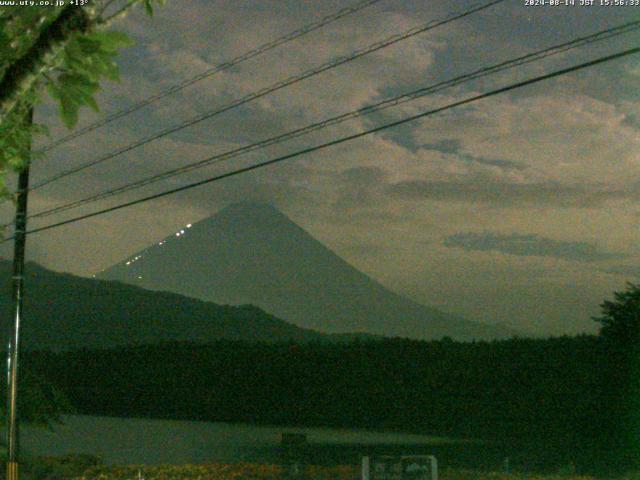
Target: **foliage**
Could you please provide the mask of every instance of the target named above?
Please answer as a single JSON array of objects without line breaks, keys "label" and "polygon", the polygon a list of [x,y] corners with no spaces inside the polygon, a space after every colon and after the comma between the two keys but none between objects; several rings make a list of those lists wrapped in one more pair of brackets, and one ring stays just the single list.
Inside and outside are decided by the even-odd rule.
[{"label": "foliage", "polygon": [[103,77],[114,81],[119,79],[118,67],[114,60],[118,53],[118,49],[131,45],[131,41],[125,34],[115,31],[107,32],[94,32],[86,34],[74,34],[63,51],[61,56],[59,69],[61,73],[55,77],[48,77],[47,88],[50,95],[59,102],[61,117],[67,127],[72,128],[77,122],[79,109],[86,105],[98,112],[98,106],[94,97],[100,86],[100,81]]},{"label": "foliage", "polygon": [[123,466],[99,466],[86,470],[82,476],[81,480],[129,480],[138,478],[138,472],[146,480],[220,480],[248,478],[259,480],[274,480],[282,478],[283,470],[281,466],[244,463],[230,464],[185,465],[181,466],[166,465],[162,466],[129,465]]},{"label": "foliage", "polygon": [[[143,465],[117,466],[101,466],[89,469],[80,477],[75,480],[129,480],[137,478],[139,472],[145,480],[169,480],[188,479],[209,480],[233,480],[250,478],[257,480],[283,480],[288,478],[282,468],[277,465],[265,465],[246,463],[229,464],[186,465],[176,466],[147,466]],[[592,480],[592,477],[572,475],[533,475],[516,473],[512,474],[497,472],[484,472],[469,470],[461,470],[445,469],[439,472],[441,480]],[[341,465],[330,467],[309,465],[304,468],[302,479],[307,480],[358,480],[360,476],[359,467],[352,465]]]},{"label": "foliage", "polygon": [[31,140],[33,136],[47,133],[46,129],[43,125],[32,124],[29,120],[29,105],[35,104],[38,100],[38,96],[35,90],[30,90],[25,98],[9,116],[6,121],[0,123],[0,176],[0,196],[6,196],[6,188],[4,180],[7,168],[17,171],[22,170],[30,156]]},{"label": "foliage", "polygon": [[5,8],[0,10],[0,63],[0,79],[12,63],[26,55],[36,42],[38,37],[37,30],[43,30],[49,27],[59,16],[62,11],[61,7]]},{"label": "foliage", "polygon": [[600,335],[604,338],[612,340],[622,347],[631,348],[635,348],[640,338],[640,285],[629,283],[626,291],[614,292],[614,301],[606,300],[601,306],[602,312],[601,316],[594,319],[601,324],[601,328]]},{"label": "foliage", "polygon": [[90,468],[94,468],[101,464],[101,460],[97,456],[82,454],[70,454],[61,456],[53,456],[37,457],[33,459],[29,459],[26,465],[30,480],[48,480],[67,479],[80,476]]},{"label": "foliage", "polygon": [[[22,421],[36,425],[47,427],[51,427],[53,423],[60,423],[62,414],[73,412],[73,408],[65,395],[56,387],[30,368],[23,368],[22,371],[20,389],[18,399],[18,410]],[[0,403],[0,424],[4,423],[6,414],[4,403]],[[0,397],[5,398],[6,394],[6,386],[4,382],[0,386]]]},{"label": "foliage", "polygon": [[515,452],[511,462],[533,470],[547,466],[556,468],[574,461],[584,469],[593,467],[592,462],[608,461],[606,455],[593,455],[599,428],[614,412],[597,410],[597,404],[609,402],[600,382],[601,361],[595,337],[585,336],[573,338],[539,339],[515,339],[498,342],[461,343],[450,341],[423,342],[399,339],[338,345],[257,344],[223,341],[205,345],[178,343],[52,353],[32,353],[30,362],[70,398],[80,413],[114,416],[130,416],[268,424],[397,430],[460,438],[478,438],[505,445]]},{"label": "foliage", "polygon": [[[80,477],[75,480],[131,480],[137,478],[139,471],[144,480],[235,480],[244,479],[267,480],[283,480],[288,478],[281,466],[244,463],[235,464],[219,464],[168,466],[101,466],[89,469]],[[543,475],[509,474],[494,472],[484,472],[469,470],[458,470],[446,469],[441,471],[439,477],[443,480],[591,480],[591,477],[571,475]],[[360,472],[358,467],[351,465],[342,465],[329,467],[309,465],[304,468],[302,478],[306,480],[359,480]]]},{"label": "foliage", "polygon": [[[127,36],[121,32],[105,30],[113,20],[126,13],[135,5],[142,4],[148,14],[152,13],[152,2],[160,3],[164,0],[130,0],[108,17],[105,12],[112,1],[89,1],[84,7],[72,5],[58,6],[4,7],[0,12],[0,174],[4,175],[7,169],[20,170],[31,156],[30,147],[32,138],[47,131],[40,125],[30,125],[29,112],[42,98],[42,93],[45,89],[58,104],[62,121],[69,129],[77,123],[79,109],[84,106],[99,110],[95,97],[104,79],[118,80],[118,69],[115,59],[120,49],[131,44]],[[4,178],[0,176],[0,196],[7,196]]]},{"label": "foliage", "polygon": [[[100,26],[106,27],[107,23],[98,8],[99,2],[90,1],[84,8],[66,2],[67,6],[29,6],[3,7],[0,11],[0,198],[10,196],[4,180],[7,170],[21,171],[28,162],[38,157],[30,151],[33,136],[46,134],[46,128],[31,121],[33,107],[41,100],[44,86],[59,104],[62,119],[69,128],[76,124],[80,107],[87,105],[97,110],[97,104],[94,97],[103,78],[115,80],[119,77],[115,58],[119,49],[131,43],[125,35],[119,32],[99,30]],[[69,410],[70,406],[58,390],[33,373],[26,370],[19,396],[19,409],[22,420],[44,425],[59,420],[60,412]],[[143,0],[126,3],[127,9]]]},{"label": "foliage", "polygon": [[519,473],[515,473],[509,474],[501,472],[483,472],[471,470],[459,470],[445,469],[440,475],[441,480],[592,480],[591,476],[579,476],[574,474],[568,475],[561,474],[549,475],[535,475]]},{"label": "foliage", "polygon": [[[254,343],[224,340],[207,344],[183,342],[61,352],[32,352],[24,360],[69,397],[80,413],[116,416],[130,416],[270,424],[382,429],[408,431],[458,438],[478,438],[499,446],[496,454],[503,455],[508,448],[512,466],[535,470],[575,465],[578,472],[592,472],[604,469],[621,471],[640,466],[637,445],[640,405],[640,383],[633,359],[616,341],[626,341],[628,331],[603,329],[601,337],[587,336],[466,343],[449,340],[427,342],[399,339],[343,344]],[[628,319],[627,307],[636,305],[637,287],[633,287],[602,306],[607,327],[614,328],[616,318]],[[169,312],[158,317],[166,326],[178,314]],[[223,324],[218,317],[210,317],[209,330]],[[198,312],[178,305],[177,311]],[[123,326],[130,322],[120,316]]]},{"label": "foliage", "polygon": [[600,402],[599,409],[603,412],[616,412],[602,415],[609,417],[610,421],[602,425],[602,429],[608,439],[609,449],[615,451],[618,458],[625,459],[630,466],[640,467],[640,454],[638,448],[638,440],[640,433],[640,286],[629,283],[625,291],[615,292],[613,300],[607,300],[601,304],[601,316],[593,319],[601,324],[599,347],[601,351],[602,363],[601,367],[602,383],[608,394],[605,401]]}]

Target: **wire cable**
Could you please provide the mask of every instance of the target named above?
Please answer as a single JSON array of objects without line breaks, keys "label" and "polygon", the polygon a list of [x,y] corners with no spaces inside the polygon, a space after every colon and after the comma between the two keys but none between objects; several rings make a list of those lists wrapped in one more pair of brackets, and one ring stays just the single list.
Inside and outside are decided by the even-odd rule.
[{"label": "wire cable", "polygon": [[138,102],[124,109],[109,115],[77,131],[53,141],[40,149],[38,153],[45,153],[56,147],[128,115],[142,108],[188,87],[204,79],[265,53],[270,50],[304,36],[344,17],[360,11],[381,1],[382,0],[365,0],[352,6],[344,8],[317,21],[308,24],[283,36],[264,44],[237,57],[219,64],[196,75],[188,78]]},{"label": "wire cable", "polygon": [[347,56],[338,57],[328,62],[254,92],[249,94],[218,109],[201,114],[175,126],[167,128],[155,134],[113,151],[101,157],[69,169],[52,176],[33,185],[29,190],[35,190],[48,184],[84,170],[139,147],[218,115],[231,110],[289,86],[385,48],[418,35],[427,31],[473,14],[505,1],[506,0],[493,0],[485,4],[464,11],[460,13],[451,14],[443,19],[429,22],[420,26],[414,27],[402,33],[393,35],[383,40],[356,51]]},{"label": "wire cable", "polygon": [[[305,148],[267,161],[238,169],[179,187],[106,208],[69,219],[29,230],[25,233],[31,234],[49,230],[136,205],[218,181],[271,165],[360,138],[448,110],[494,96],[590,67],[634,54],[640,53],[640,47],[635,47],[627,50],[569,67],[493,90],[414,115],[354,134],[346,136],[324,143]],[[0,243],[7,242],[14,237],[9,237]]]},{"label": "wire cable", "polygon": [[[577,48],[640,29],[640,20],[636,20],[531,53],[470,72],[463,75],[406,93],[339,115],[254,143],[217,154],[211,157],[176,168],[118,187],[106,190],[78,200],[32,214],[28,218],[32,219],[45,217],[108,198],[201,168],[222,162],[270,146],[274,145],[356,118],[403,104],[446,89],[502,71],[533,62]],[[6,223],[4,227],[11,225]]]}]

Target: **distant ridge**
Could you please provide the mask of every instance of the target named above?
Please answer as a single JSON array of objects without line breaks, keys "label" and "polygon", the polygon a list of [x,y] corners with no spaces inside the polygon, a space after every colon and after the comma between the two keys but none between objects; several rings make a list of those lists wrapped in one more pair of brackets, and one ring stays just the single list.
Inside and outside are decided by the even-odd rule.
[{"label": "distant ridge", "polygon": [[514,333],[503,327],[469,321],[414,302],[395,293],[356,269],[323,245],[274,207],[265,203],[233,203],[210,217],[192,225],[188,224],[175,233],[97,274],[97,278],[121,281],[153,290],[170,291],[223,304],[254,304],[274,315],[300,327],[331,333],[362,332],[419,339],[437,339],[447,336],[459,340],[507,338]]},{"label": "distant ridge", "polygon": [[[252,305],[223,306],[167,292],[155,292],[118,282],[95,280],[52,271],[30,262],[26,267],[27,276],[26,281],[25,312],[21,333],[24,348],[32,350],[65,350],[81,348],[103,348],[139,344],[155,344],[172,341],[187,341],[206,343],[218,340],[231,340],[253,342],[301,342],[348,341],[358,336],[329,336],[289,324]],[[0,260],[0,274],[4,280],[0,300],[1,336],[8,338],[11,313],[10,293],[11,262]]]}]

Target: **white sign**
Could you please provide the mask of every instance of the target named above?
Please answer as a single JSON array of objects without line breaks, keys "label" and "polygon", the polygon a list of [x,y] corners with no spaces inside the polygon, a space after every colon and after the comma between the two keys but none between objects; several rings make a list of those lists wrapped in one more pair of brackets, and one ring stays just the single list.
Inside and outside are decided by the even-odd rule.
[{"label": "white sign", "polygon": [[363,457],[362,462],[362,480],[438,480],[437,471],[437,461],[435,457],[431,455],[409,455],[405,456],[379,456]]}]

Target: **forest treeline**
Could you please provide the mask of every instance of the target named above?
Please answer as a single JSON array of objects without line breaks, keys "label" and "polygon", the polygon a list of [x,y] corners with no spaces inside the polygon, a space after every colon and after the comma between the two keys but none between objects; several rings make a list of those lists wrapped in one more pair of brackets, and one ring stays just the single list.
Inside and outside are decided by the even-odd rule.
[{"label": "forest treeline", "polygon": [[430,342],[395,339],[338,344],[316,343],[302,345],[293,343],[263,344],[228,341],[200,344],[181,342],[92,350],[61,352],[32,352],[25,356],[25,367],[40,374],[64,393],[78,413],[132,417],[146,417],[271,424],[389,429],[503,442],[526,450],[528,455],[549,454],[582,470],[633,468],[634,454],[628,397],[632,371],[613,352],[614,347],[600,337],[586,335],[546,339],[517,339],[489,342],[461,343],[446,339]]}]

